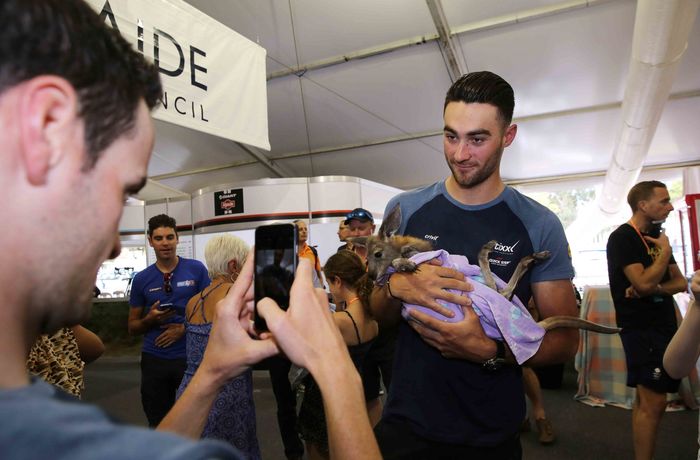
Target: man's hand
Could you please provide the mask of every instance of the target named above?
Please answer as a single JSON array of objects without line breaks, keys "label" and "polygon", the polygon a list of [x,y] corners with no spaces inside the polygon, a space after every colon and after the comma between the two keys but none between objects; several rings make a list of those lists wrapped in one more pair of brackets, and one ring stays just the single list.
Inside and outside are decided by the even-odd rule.
[{"label": "man's hand", "polygon": [[250,333],[252,329],[250,318],[253,304],[253,262],[254,258],[251,251],[236,281],[225,298],[218,302],[213,320],[213,324],[208,343],[200,368],[219,379],[227,380],[239,375],[255,363],[277,353],[278,349],[270,334],[262,334],[259,340],[251,337]]},{"label": "man's hand", "polygon": [[170,323],[161,326],[162,329],[166,329],[155,339],[155,345],[162,348],[169,347],[185,335],[185,328],[184,324],[180,323]]},{"label": "man's hand", "polygon": [[696,271],[691,279],[690,286],[691,291],[694,297],[696,306],[700,306],[700,270]]},{"label": "man's hand", "polygon": [[427,344],[435,348],[446,358],[456,358],[481,363],[495,356],[497,350],[495,342],[486,335],[476,314],[471,306],[463,306],[464,320],[452,323],[439,320],[414,308],[410,313],[411,320],[409,324],[421,337]]},{"label": "man's hand", "polygon": [[312,287],[312,266],[306,259],[301,259],[295,275],[295,279],[290,292],[290,307],[286,312],[280,309],[273,300],[266,298],[258,302],[258,312],[265,320],[277,344],[292,362],[307,369],[316,377],[326,367],[349,360],[347,348],[329,310],[327,295],[324,291]]},{"label": "man's hand", "polygon": [[666,231],[662,231],[658,237],[654,238],[648,235],[643,236],[646,241],[652,243],[657,247],[663,250],[665,249],[671,252],[671,247],[669,239],[665,232]]},{"label": "man's hand", "polygon": [[172,317],[175,313],[174,309],[168,308],[162,310],[158,308],[160,304],[160,301],[156,301],[150,308],[148,312],[144,317],[143,322],[150,325],[160,324]]},{"label": "man's hand", "polygon": [[448,292],[447,289],[465,292],[473,289],[470,283],[465,280],[465,276],[457,270],[440,266],[438,259],[421,264],[416,272],[410,273],[393,273],[389,281],[392,294],[406,303],[427,307],[447,317],[454,317],[454,313],[439,303],[436,299],[463,306],[471,306],[471,299],[467,296]]},{"label": "man's hand", "polygon": [[634,288],[633,286],[629,286],[625,291],[625,298],[640,298],[640,296]]}]

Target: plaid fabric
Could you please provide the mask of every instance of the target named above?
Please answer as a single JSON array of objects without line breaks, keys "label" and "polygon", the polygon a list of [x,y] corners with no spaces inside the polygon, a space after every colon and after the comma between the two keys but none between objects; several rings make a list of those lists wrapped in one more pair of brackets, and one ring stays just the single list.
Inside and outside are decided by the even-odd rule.
[{"label": "plaid fabric", "polygon": [[[581,331],[579,347],[575,360],[575,366],[578,373],[578,390],[574,398],[582,403],[595,406],[611,405],[624,408],[631,409],[635,394],[635,389],[626,386],[626,378],[627,374],[625,356],[621,341],[618,334],[602,334],[586,331]],[[614,326],[616,325],[614,304],[608,286],[585,286],[580,313],[580,317],[600,324]]]},{"label": "plaid fabric", "polygon": [[[575,367],[578,372],[578,389],[574,399],[591,406],[600,407],[607,405],[631,409],[635,396],[635,389],[626,386],[627,371],[624,350],[618,334],[607,335],[581,330],[579,348],[575,360]],[[580,317],[600,324],[616,326],[615,310],[610,291],[608,286],[585,286],[581,306]],[[676,393],[667,395],[669,401],[684,401],[689,407],[693,407],[700,396],[700,386],[696,373],[691,373],[690,379],[684,378],[681,383],[681,388],[684,392],[684,397]],[[678,405],[670,404],[666,411],[678,410]]]}]

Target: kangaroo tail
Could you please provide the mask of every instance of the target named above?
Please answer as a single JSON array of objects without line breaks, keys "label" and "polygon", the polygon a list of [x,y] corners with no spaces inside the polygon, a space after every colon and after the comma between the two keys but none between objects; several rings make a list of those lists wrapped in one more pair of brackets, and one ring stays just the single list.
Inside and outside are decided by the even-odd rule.
[{"label": "kangaroo tail", "polygon": [[553,316],[539,322],[537,323],[547,331],[557,328],[574,328],[607,334],[612,334],[619,333],[621,329],[617,327],[606,326],[582,319],[570,316]]}]

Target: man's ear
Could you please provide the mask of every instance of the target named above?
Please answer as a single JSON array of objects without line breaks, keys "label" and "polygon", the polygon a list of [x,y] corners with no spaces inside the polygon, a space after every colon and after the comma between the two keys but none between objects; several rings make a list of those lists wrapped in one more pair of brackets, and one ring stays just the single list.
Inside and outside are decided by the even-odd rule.
[{"label": "man's ear", "polygon": [[517,133],[517,124],[511,124],[511,125],[507,127],[504,136],[505,140],[504,144],[504,148],[510,146],[514,139]]},{"label": "man's ear", "polygon": [[46,183],[49,171],[68,153],[78,153],[82,155],[82,152],[67,152],[76,141],[82,145],[82,120],[78,114],[78,102],[77,93],[69,82],[62,78],[54,76],[40,76],[26,82],[19,102],[20,108],[20,135],[23,161],[28,181],[34,185],[42,185]]}]

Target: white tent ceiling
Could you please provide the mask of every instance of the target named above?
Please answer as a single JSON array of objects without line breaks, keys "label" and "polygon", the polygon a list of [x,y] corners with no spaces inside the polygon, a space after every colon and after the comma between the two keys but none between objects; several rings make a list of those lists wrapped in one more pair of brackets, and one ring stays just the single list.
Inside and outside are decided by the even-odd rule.
[{"label": "white tent ceiling", "polygon": [[[401,188],[414,188],[446,177],[441,138],[443,98],[451,80],[437,40],[438,32],[426,0],[187,0],[190,4],[267,49],[268,103],[271,152],[261,152],[273,163],[270,167],[235,142],[157,121],[157,142],[149,171],[152,181],[144,200],[173,194],[173,189],[188,193],[207,186],[268,177],[336,175],[356,176]],[[579,1],[547,0],[441,0],[457,58],[468,71],[490,70],[510,81],[516,93],[515,121],[520,125],[515,143],[506,151],[502,166],[503,178],[512,183],[547,178],[604,172],[608,168],[616,139],[631,52],[636,2],[631,0]],[[700,14],[691,32],[690,38],[644,166],[700,164],[700,142],[696,141],[700,113]],[[357,54],[371,56],[354,59]]]}]

